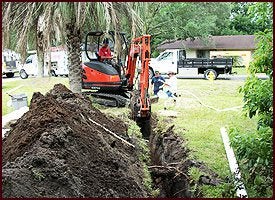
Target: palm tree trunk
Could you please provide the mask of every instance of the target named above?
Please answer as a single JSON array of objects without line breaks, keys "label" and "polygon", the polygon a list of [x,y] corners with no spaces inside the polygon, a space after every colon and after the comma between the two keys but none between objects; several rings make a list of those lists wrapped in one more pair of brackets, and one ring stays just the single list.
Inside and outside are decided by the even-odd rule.
[{"label": "palm tree trunk", "polygon": [[43,77],[44,75],[44,61],[43,42],[42,43],[43,39],[43,33],[41,31],[37,31],[37,56],[38,72],[38,77]]},{"label": "palm tree trunk", "polygon": [[66,42],[68,53],[68,60],[69,80],[70,90],[75,93],[81,93],[81,87],[82,89],[81,80],[81,51],[80,47],[81,43],[81,37],[80,30],[75,27],[73,23],[68,23],[70,24],[66,24]]}]

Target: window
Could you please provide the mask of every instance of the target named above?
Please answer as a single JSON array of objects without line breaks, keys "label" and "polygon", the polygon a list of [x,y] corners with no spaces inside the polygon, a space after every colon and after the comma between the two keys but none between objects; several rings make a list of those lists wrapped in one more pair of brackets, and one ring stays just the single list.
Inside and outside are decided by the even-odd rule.
[{"label": "window", "polygon": [[197,50],[197,58],[209,58],[210,56],[210,55],[209,51],[205,50]]},{"label": "window", "polygon": [[31,63],[32,63],[32,59],[27,59],[26,62],[26,64]]},{"label": "window", "polygon": [[171,52],[165,52],[165,53],[161,55],[158,59],[158,61],[165,60],[171,60],[173,57],[173,53]]},{"label": "window", "polygon": [[179,55],[178,60],[181,60],[179,61],[186,59],[186,51],[184,50],[180,50],[178,55],[178,57]]}]

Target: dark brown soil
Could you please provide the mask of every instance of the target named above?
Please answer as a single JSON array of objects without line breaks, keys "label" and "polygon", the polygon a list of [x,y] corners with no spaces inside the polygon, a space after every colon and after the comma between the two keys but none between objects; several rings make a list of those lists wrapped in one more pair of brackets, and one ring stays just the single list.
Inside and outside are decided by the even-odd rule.
[{"label": "dark brown soil", "polygon": [[127,127],[124,122],[105,115],[98,110],[94,108],[89,100],[79,95],[74,94],[63,85],[58,84],[48,93],[45,96],[39,93],[35,93],[31,101],[30,110],[21,117],[13,126],[7,137],[3,139],[2,154],[2,189],[3,197],[144,197],[148,196],[147,192],[143,185],[143,168],[138,158],[138,148],[132,147],[113,137],[104,129],[91,121],[89,118],[93,120],[133,144],[137,146],[127,135]]}]

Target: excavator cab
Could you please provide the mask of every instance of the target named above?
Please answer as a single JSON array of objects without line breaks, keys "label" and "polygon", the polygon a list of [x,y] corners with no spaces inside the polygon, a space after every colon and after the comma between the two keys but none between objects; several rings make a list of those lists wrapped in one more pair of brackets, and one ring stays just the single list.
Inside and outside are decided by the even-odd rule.
[{"label": "excavator cab", "polygon": [[[116,36],[114,31],[109,31],[108,33],[100,31],[96,31],[94,32],[90,32],[86,35],[85,42],[85,51],[86,59],[82,66],[82,89],[90,89],[102,91],[111,91],[116,92],[122,90],[123,83],[125,83],[124,79],[123,71],[123,67],[121,57],[119,52],[115,52],[115,39],[119,44],[123,43],[127,50],[127,44],[124,33],[119,33]],[[112,53],[112,57],[100,57],[99,53],[101,46],[108,41],[109,51],[110,49]]]}]

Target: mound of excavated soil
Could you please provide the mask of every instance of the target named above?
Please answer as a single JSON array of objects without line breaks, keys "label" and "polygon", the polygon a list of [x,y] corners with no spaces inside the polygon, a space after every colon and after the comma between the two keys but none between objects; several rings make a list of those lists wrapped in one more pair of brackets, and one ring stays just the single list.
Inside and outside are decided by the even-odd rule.
[{"label": "mound of excavated soil", "polygon": [[143,168],[138,158],[138,149],[131,146],[112,136],[107,130],[108,129],[133,144],[133,142],[127,135],[127,126],[121,121],[105,115],[93,107],[88,99],[73,93],[64,86],[59,83],[48,93],[45,96],[40,93],[35,93],[31,101],[30,110],[26,113],[14,124],[12,129],[7,136],[3,139],[2,156],[2,185],[3,197],[145,197],[148,195],[146,190],[143,185]]}]

